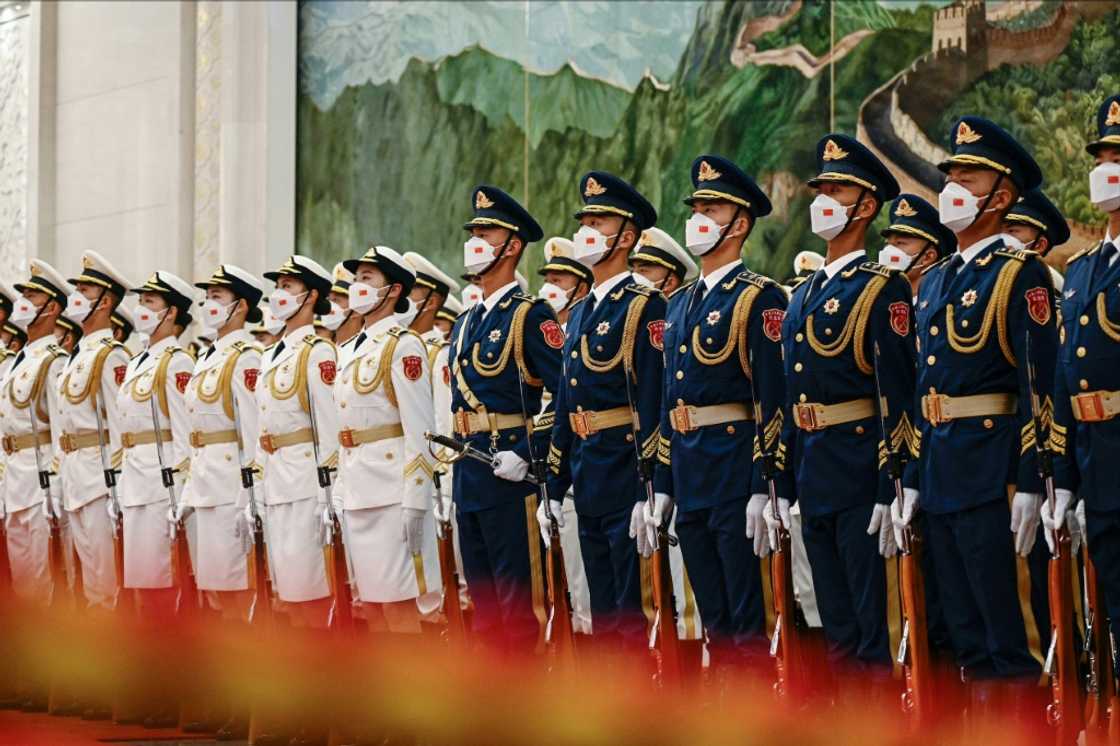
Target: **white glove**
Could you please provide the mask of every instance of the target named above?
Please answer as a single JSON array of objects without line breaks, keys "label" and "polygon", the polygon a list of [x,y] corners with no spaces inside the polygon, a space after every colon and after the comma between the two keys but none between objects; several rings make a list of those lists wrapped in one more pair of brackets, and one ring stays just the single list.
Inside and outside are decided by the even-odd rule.
[{"label": "white glove", "polygon": [[774,515],[771,503],[768,500],[763,509],[763,518],[767,526],[770,544],[773,551],[778,550],[778,534],[779,528],[791,529],[792,521],[790,514],[790,500],[778,497],[778,516]]},{"label": "white glove", "polygon": [[763,514],[769,499],[768,495],[762,494],[753,494],[746,505],[746,537],[753,540],[753,550],[756,555],[761,558],[768,556],[771,551],[766,523]]},{"label": "white glove", "polygon": [[116,503],[110,496],[106,500],[106,511],[110,521],[115,524],[119,517],[119,511]]},{"label": "white glove", "polygon": [[903,543],[902,533],[905,527],[909,526],[913,518],[919,499],[919,490],[904,487],[902,502],[897,497],[891,502],[890,511],[896,544],[901,547]]},{"label": "white glove", "polygon": [[187,518],[194,510],[193,506],[187,504],[180,500],[173,508],[169,508],[169,520],[173,523],[179,523]]},{"label": "white glove", "polygon": [[1028,556],[1035,543],[1040,519],[1041,494],[1017,492],[1012,499],[1010,529],[1015,535],[1015,551],[1022,557]]},{"label": "white glove", "polygon": [[1084,540],[1085,535],[1082,530],[1080,522],[1076,515],[1076,511],[1072,509],[1067,512],[1067,519],[1071,543],[1071,556],[1075,556],[1079,551]]},{"label": "white glove", "polygon": [[1074,514],[1077,521],[1080,534],[1087,545],[1087,531],[1085,501],[1081,500],[1077,503]]},{"label": "white glove", "polygon": [[635,539],[638,553],[643,557],[648,558],[652,553],[652,548],[649,542],[649,538],[646,526],[646,506],[649,504],[643,501],[635,503],[632,511],[629,528],[629,534],[630,538]]},{"label": "white glove", "polygon": [[514,482],[522,482],[528,474],[529,463],[512,451],[501,451],[495,455],[495,464],[493,468],[494,475],[502,479]]},{"label": "white glove", "polygon": [[447,522],[450,520],[452,504],[451,497],[445,495],[437,494],[435,498],[433,513],[436,520],[440,522]]},{"label": "white glove", "polygon": [[882,504],[874,504],[867,531],[868,536],[878,534],[878,552],[885,558],[892,558],[897,552],[897,546],[889,506]]},{"label": "white glove", "polygon": [[657,535],[660,528],[667,521],[667,516],[671,518],[673,510],[673,501],[671,496],[665,493],[655,493],[652,508],[648,501],[641,502],[643,519],[646,525],[647,542],[650,553],[658,548]]},{"label": "white glove", "polygon": [[427,515],[427,511],[420,509],[405,507],[402,511],[402,539],[407,544],[410,554],[414,556],[422,553],[424,522]]},{"label": "white glove", "polygon": [[[1042,500],[1040,511],[1040,517],[1044,532],[1044,538],[1051,552],[1055,551],[1053,534],[1067,524],[1067,514],[1074,512],[1069,509],[1072,499],[1071,491],[1064,489],[1056,489],[1053,507],[1049,500]],[[1076,536],[1076,546],[1072,548],[1075,554],[1080,544],[1081,536],[1075,520],[1069,520],[1068,524],[1071,540]]]},{"label": "white glove", "polygon": [[[550,541],[551,523],[545,509],[545,503],[541,502],[538,506],[536,513],[537,518],[541,535],[546,548],[550,548]],[[561,501],[549,500],[548,507],[557,523],[558,528],[564,528],[564,521],[562,511],[563,507]]]},{"label": "white glove", "polygon": [[321,545],[325,547],[331,544],[333,533],[333,524],[335,515],[330,504],[325,502],[320,504],[321,509],[318,520],[320,541]]}]

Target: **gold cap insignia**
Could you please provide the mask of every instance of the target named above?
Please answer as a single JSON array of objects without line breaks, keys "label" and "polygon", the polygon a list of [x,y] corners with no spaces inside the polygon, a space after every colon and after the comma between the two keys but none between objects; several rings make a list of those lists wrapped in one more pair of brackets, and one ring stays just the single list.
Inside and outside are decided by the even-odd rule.
[{"label": "gold cap insignia", "polygon": [[717,171],[709,165],[707,161],[701,161],[698,173],[698,181],[708,181],[717,179],[722,176],[721,172]]},{"label": "gold cap insignia", "polygon": [[85,256],[82,259],[82,268],[88,268],[92,267],[94,263],[92,258]]},{"label": "gold cap insignia", "polygon": [[594,177],[588,177],[588,178],[585,184],[584,195],[586,197],[591,197],[603,194],[607,191],[605,187],[601,186]]},{"label": "gold cap insignia", "polygon": [[476,194],[475,203],[475,209],[487,209],[494,206],[494,202],[487,197],[483,191],[479,190]]},{"label": "gold cap insignia", "polygon": [[968,144],[976,142],[982,139],[982,135],[974,131],[966,122],[962,121],[958,127],[955,140],[956,144]]},{"label": "gold cap insignia", "polygon": [[826,141],[822,156],[822,160],[826,161],[839,160],[846,158],[849,154],[848,152],[842,149],[831,139]]},{"label": "gold cap insignia", "polygon": [[33,263],[30,267],[30,272],[32,276],[38,276],[43,273],[41,267],[37,264]]},{"label": "gold cap insignia", "polygon": [[[643,246],[658,247],[654,239],[648,231],[643,231],[640,238],[640,245]],[[703,168],[707,166],[707,163],[702,163],[701,169],[701,173],[703,173]]]},{"label": "gold cap insignia", "polygon": [[1105,120],[1105,126],[1120,125],[1120,101],[1116,100],[1113,100],[1110,105],[1107,116]]},{"label": "gold cap insignia", "polygon": [[902,199],[898,204],[895,212],[897,216],[909,217],[917,215],[917,211],[913,208],[910,205],[906,199]]}]

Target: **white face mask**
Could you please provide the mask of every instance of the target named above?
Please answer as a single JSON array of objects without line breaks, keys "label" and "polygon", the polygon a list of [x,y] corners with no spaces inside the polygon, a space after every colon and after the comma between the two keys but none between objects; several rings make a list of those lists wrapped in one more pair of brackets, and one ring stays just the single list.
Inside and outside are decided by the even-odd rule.
[{"label": "white face mask", "polygon": [[15,326],[24,331],[26,331],[31,322],[36,318],[41,311],[41,309],[33,304],[26,298],[20,297],[13,306],[13,310],[9,319]]},{"label": "white face mask", "polygon": [[138,306],[134,315],[135,319],[135,326],[136,330],[143,334],[151,335],[159,326],[168,312],[169,308],[161,312],[154,311],[144,306]]},{"label": "white face mask", "polygon": [[915,257],[913,257],[900,248],[892,245],[886,245],[880,251],[878,257],[878,262],[886,267],[905,271],[909,269]]},{"label": "white face mask", "polygon": [[300,299],[307,295],[308,291],[296,296],[283,289],[278,288],[269,296],[269,307],[271,312],[275,318],[281,321],[285,321],[295,314],[300,307]]},{"label": "white face mask", "polygon": [[693,213],[686,222],[685,230],[686,236],[686,247],[695,256],[702,256],[714,248],[721,236],[721,230],[726,226],[722,226],[710,217],[701,213]]},{"label": "white face mask", "polygon": [[399,323],[403,326],[409,326],[415,319],[419,312],[419,307],[413,299],[407,299],[408,305],[408,309],[404,312],[396,314],[396,317]]},{"label": "white face mask", "polygon": [[67,297],[67,304],[63,314],[67,319],[77,324],[81,325],[92,311],[93,303],[81,293],[76,290]]},{"label": "white face mask", "polygon": [[633,281],[642,286],[652,288],[657,288],[657,285],[650,279],[644,275],[637,272],[632,272]]},{"label": "white face mask", "polygon": [[[979,214],[979,202],[988,195],[978,196],[974,195],[965,187],[955,182],[951,182],[946,184],[939,196],[939,218],[941,223],[955,233],[965,229],[975,221]],[[989,207],[985,212],[991,211]]]},{"label": "white face mask", "polygon": [[818,194],[810,205],[811,228],[814,233],[826,241],[833,239],[842,232],[848,221],[847,214],[851,207],[842,204],[827,194]]},{"label": "white face mask", "polygon": [[349,301],[349,309],[355,313],[360,315],[364,315],[374,308],[380,300],[381,293],[385,288],[374,288],[366,283],[358,282],[353,282],[348,289]]},{"label": "white face mask", "polygon": [[211,299],[207,299],[201,305],[201,322],[204,329],[216,332],[225,326],[233,312],[232,310],[238,301],[234,301],[227,305],[221,305],[218,301]]},{"label": "white face mask", "polygon": [[473,306],[483,300],[483,294],[481,288],[474,284],[468,284],[463,290],[461,294],[461,300],[465,310],[469,310]]},{"label": "white face mask", "polygon": [[555,284],[546,282],[541,287],[537,297],[545,300],[556,314],[567,306],[570,295],[570,291],[564,289]]},{"label": "white face mask", "polygon": [[1112,212],[1120,208],[1120,163],[1106,162],[1095,167],[1090,173],[1090,201],[1099,209],[1105,212]]},{"label": "white face mask", "polygon": [[476,274],[487,268],[495,259],[501,246],[494,246],[481,237],[473,236],[464,243],[464,269],[469,274]]},{"label": "white face mask", "polygon": [[331,300],[331,309],[330,313],[320,316],[320,320],[326,329],[332,331],[337,330],[345,320],[348,312],[336,303]]},{"label": "white face mask", "polygon": [[272,314],[270,310],[262,310],[262,324],[266,332],[273,335],[276,335],[283,331],[285,325],[282,320],[278,319]]},{"label": "white face mask", "polygon": [[573,235],[574,251],[574,258],[586,267],[590,268],[597,264],[609,251],[608,241],[615,238],[616,234],[606,236],[596,229],[589,226],[584,225]]}]

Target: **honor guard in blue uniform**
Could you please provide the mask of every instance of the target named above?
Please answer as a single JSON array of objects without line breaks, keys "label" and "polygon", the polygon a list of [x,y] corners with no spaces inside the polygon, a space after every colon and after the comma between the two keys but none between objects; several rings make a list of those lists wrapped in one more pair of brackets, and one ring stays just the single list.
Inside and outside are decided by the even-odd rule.
[{"label": "honor guard in blue uniform", "polygon": [[[1005,217],[1003,227],[1004,232],[1019,241],[1024,249],[1035,251],[1041,256],[1047,256],[1049,252],[1069,241],[1071,233],[1067,222],[1062,214],[1049,198],[1038,188],[1025,194]],[[1055,292],[1055,303],[1060,313],[1060,303],[1064,282],[1064,276],[1048,264],[1048,267]],[[1061,319],[1059,315],[1058,322],[1060,328]]]},{"label": "honor guard in blue uniform", "polygon": [[685,251],[668,233],[656,227],[652,227],[642,232],[638,245],[629,257],[629,266],[639,282],[644,280],[668,298],[672,296],[686,284],[695,279],[698,271],[695,261]]},{"label": "honor guard in blue uniform", "polygon": [[[641,509],[647,495],[638,471],[648,475],[656,452],[660,403],[665,299],[658,291],[636,281],[627,268],[628,254],[637,245],[641,232],[656,223],[656,211],[636,189],[615,175],[593,170],[579,181],[584,205],[575,215],[582,225],[573,238],[575,259],[592,270],[595,282],[588,296],[572,308],[563,353],[564,368],[555,390],[556,419],[549,451],[549,493],[557,499],[573,486],[581,550],[590,592],[593,635],[605,643],[616,637],[632,647],[645,646],[645,618],[642,611],[638,552],[632,539],[646,541]],[[552,512],[558,515],[561,505],[554,501]]]},{"label": "honor guard in blue uniform", "polygon": [[951,156],[939,166],[949,177],[939,199],[939,220],[957,235],[958,251],[932,268],[921,285],[916,315],[919,348],[915,439],[913,445],[920,456],[908,466],[904,504],[898,509],[905,524],[918,504],[926,515],[927,536],[955,658],[972,684],[974,703],[981,707],[997,694],[1013,705],[1029,706],[1041,669],[1044,638],[1049,632],[1045,599],[1031,599],[1028,557],[1036,543],[1042,489],[1035,449],[1037,437],[1032,416],[1028,363],[1033,365],[1043,424],[1051,422],[1053,411],[1052,391],[1056,338],[1049,272],[1036,253],[1019,248],[1018,241],[1000,232],[1003,221],[1020,196],[1039,185],[1042,176],[1032,156],[1005,131],[988,120],[968,115],[955,123],[950,133]]},{"label": "honor guard in blue uniform", "polygon": [[1049,442],[1055,455],[1056,511],[1043,517],[1049,526],[1059,526],[1066,520],[1074,493],[1080,498],[1077,509],[1110,619],[1120,619],[1120,471],[1116,464],[1120,434],[1120,310],[1120,183],[1120,94],[1104,100],[1097,117],[1098,137],[1085,148],[1095,159],[1095,166],[1090,172],[1090,201],[1108,217],[1104,241],[1069,258],[1062,302],[1062,321],[1054,400],[1055,415]]},{"label": "honor guard in blue uniform", "polygon": [[548,304],[522,293],[514,269],[527,244],[541,239],[543,230],[516,200],[496,187],[481,185],[472,191],[474,217],[463,226],[472,234],[464,246],[464,267],[482,289],[484,298],[457,319],[451,333],[452,420],[456,437],[495,456],[497,466],[493,470],[474,460],[459,460],[453,471],[453,491],[464,573],[476,608],[472,626],[479,639],[521,650],[534,648],[545,619],[541,547],[532,521],[537,505],[536,489],[524,481],[532,458],[544,459],[553,420],[547,413],[532,425],[532,439],[526,437],[526,422],[540,411],[542,388],[554,389],[560,373],[560,353],[565,337]]},{"label": "honor guard in blue uniform", "polygon": [[694,210],[685,227],[687,249],[701,261],[701,277],[669,301],[665,326],[665,369],[656,476],[656,508],[650,522],[656,527],[662,514],[676,504],[675,529],[701,617],[707,631],[711,664],[718,667],[751,661],[762,666],[768,659],[762,570],[759,559],[770,551],[762,511],[769,497],[760,465],[763,452],[776,456],[781,496],[790,497],[793,491],[780,438],[785,406],[785,378],[782,364],[781,329],[787,303],[786,293],[773,280],[748,270],[741,259],[743,246],[758,219],[771,213],[771,203],[755,182],[734,163],[717,155],[701,155],[691,165],[692,195],[684,201]]},{"label": "honor guard in blue uniform", "polygon": [[888,227],[879,232],[888,243],[880,250],[877,261],[886,267],[902,271],[910,283],[915,303],[924,272],[942,259],[952,254],[957,248],[955,235],[940,223],[937,209],[915,194],[903,193],[896,197],[890,206]]},{"label": "honor guard in blue uniform", "polygon": [[[829,133],[817,144],[818,175],[808,182],[818,193],[810,207],[812,230],[828,243],[824,266],[799,285],[792,294],[782,330],[789,410],[784,426],[787,457],[793,473],[802,519],[802,532],[830,657],[876,672],[875,681],[888,673],[900,628],[895,585],[897,564],[889,560],[897,551],[888,509],[895,490],[888,476],[888,453],[907,449],[911,433],[914,369],[914,342],[911,327],[911,289],[901,273],[865,259],[866,233],[882,206],[899,194],[897,182],[875,155],[850,136]],[[788,501],[780,499],[781,520],[788,527]],[[776,521],[767,505],[767,522]]]}]

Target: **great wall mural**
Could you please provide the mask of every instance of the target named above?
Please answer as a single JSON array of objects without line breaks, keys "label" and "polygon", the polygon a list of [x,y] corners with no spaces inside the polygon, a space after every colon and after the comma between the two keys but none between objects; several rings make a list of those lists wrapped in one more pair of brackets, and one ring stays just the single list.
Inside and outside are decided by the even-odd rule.
[{"label": "great wall mural", "polygon": [[[680,234],[686,212],[680,200],[689,189],[686,168],[696,153],[712,150],[736,159],[763,182],[777,208],[753,233],[747,261],[760,271],[786,277],[796,251],[824,247],[808,230],[806,178],[812,173],[814,141],[831,127],[856,134],[894,167],[906,189],[931,197],[941,186],[935,164],[945,153],[947,124],[962,111],[978,112],[1003,124],[1032,147],[1048,176],[1046,188],[1070,217],[1075,232],[1065,255],[1100,236],[1101,217],[1087,201],[1085,142],[1096,101],[1120,88],[1120,3],[1113,0],[1034,0],[926,2],[915,0],[798,0],[627,2],[330,3],[314,0],[301,2],[298,167],[299,247],[326,262],[350,255],[374,241],[430,254],[453,269],[459,261],[465,196],[477,180],[501,184],[527,203],[550,235],[571,233],[578,175],[593,167],[626,175],[660,208],[662,228]],[[532,272],[541,259],[533,255],[524,268]]]}]

